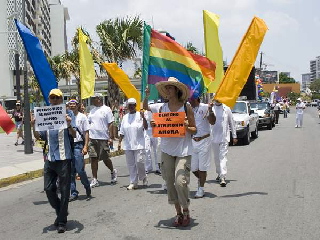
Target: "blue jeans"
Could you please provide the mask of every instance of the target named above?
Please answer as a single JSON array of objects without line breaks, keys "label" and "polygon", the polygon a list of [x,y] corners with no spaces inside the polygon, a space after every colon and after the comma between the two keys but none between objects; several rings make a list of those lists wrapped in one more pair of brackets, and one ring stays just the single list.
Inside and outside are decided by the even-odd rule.
[{"label": "blue jeans", "polygon": [[84,142],[75,142],[74,147],[74,159],[72,160],[71,173],[71,195],[78,195],[79,193],[76,188],[76,182],[75,177],[77,172],[85,189],[90,188],[90,183],[88,179],[87,175],[84,168],[84,156],[82,155],[83,143]]}]

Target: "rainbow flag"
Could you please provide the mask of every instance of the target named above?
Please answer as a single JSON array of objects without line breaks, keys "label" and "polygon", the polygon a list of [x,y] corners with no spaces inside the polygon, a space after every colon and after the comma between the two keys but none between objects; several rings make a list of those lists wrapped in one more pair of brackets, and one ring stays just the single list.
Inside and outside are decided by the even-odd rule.
[{"label": "rainbow flag", "polygon": [[181,82],[187,85],[190,91],[190,97],[197,97],[207,90],[208,86],[215,80],[215,70],[216,66],[215,62],[211,61],[207,58],[200,55],[194,54],[188,51],[183,47],[172,39],[154,30],[149,26],[145,24],[144,35],[144,50],[142,76],[142,86],[141,90],[142,98],[144,97],[144,90],[148,83],[151,88],[151,92],[150,99],[157,99],[157,95],[154,91],[154,84],[161,81],[166,81],[170,77],[175,77]]}]

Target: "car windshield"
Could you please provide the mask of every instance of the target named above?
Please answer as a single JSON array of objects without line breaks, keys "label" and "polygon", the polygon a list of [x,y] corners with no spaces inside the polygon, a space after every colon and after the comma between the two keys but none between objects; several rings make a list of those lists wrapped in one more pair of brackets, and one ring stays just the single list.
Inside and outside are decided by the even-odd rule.
[{"label": "car windshield", "polygon": [[245,102],[236,102],[236,103],[233,109],[232,108],[232,113],[247,113],[247,109],[246,104]]},{"label": "car windshield", "polygon": [[250,103],[251,108],[254,109],[263,110],[268,108],[268,106],[267,102],[258,102],[260,103],[254,102],[256,103]]}]

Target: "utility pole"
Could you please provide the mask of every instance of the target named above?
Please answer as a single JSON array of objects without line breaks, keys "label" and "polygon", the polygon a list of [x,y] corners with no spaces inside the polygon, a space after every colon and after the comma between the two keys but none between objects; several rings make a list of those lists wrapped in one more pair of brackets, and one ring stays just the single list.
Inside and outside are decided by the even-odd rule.
[{"label": "utility pole", "polygon": [[260,68],[259,66],[260,72],[260,76],[262,72],[262,59],[263,53],[261,50],[260,55]]},{"label": "utility pole", "polygon": [[[27,54],[25,50],[24,57],[24,153],[27,154],[32,154],[33,152],[32,142],[31,125],[30,121],[31,121],[30,113],[30,109],[29,90],[28,80],[27,71]],[[26,16],[26,12],[25,1],[27,0],[22,0],[23,22],[25,26],[26,24],[26,20],[25,22]]]},{"label": "utility pole", "polygon": [[[20,59],[18,44],[18,32],[16,32],[15,35],[16,50],[15,53],[14,58],[15,56],[15,70],[16,88],[16,92],[17,100],[20,101],[21,101],[21,97],[20,82],[20,68],[19,57]],[[14,8],[15,6],[15,12],[17,18],[18,9],[17,11],[17,0],[15,0],[14,3],[15,3]]]}]

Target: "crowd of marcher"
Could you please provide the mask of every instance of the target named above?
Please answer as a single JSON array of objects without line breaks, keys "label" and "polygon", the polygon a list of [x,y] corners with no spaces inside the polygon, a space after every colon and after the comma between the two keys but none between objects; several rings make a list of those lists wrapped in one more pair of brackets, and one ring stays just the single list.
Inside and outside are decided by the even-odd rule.
[{"label": "crowd of marcher", "polygon": [[[110,182],[115,185],[117,181],[117,171],[114,167],[109,155],[110,150],[113,146],[113,139],[118,138],[118,150],[124,149],[129,176],[129,183],[126,190],[136,190],[140,180],[145,187],[149,185],[147,176],[152,170],[163,177],[163,189],[167,191],[168,202],[175,207],[176,215],[173,222],[173,226],[188,226],[190,222],[190,198],[189,193],[190,171],[197,178],[198,184],[194,198],[201,198],[205,196],[205,184],[212,160],[214,160],[217,175],[216,180],[222,188],[227,186],[227,156],[230,139],[233,139],[233,144],[237,144],[237,136],[232,113],[229,107],[218,101],[207,103],[202,103],[200,98],[190,98],[190,92],[187,86],[176,79],[171,77],[166,81],[157,83],[156,86],[162,101],[148,105],[149,89],[146,89],[142,109],[136,99],[130,97],[126,102],[126,112],[116,107],[111,108],[103,104],[103,94],[96,93],[92,98],[93,107],[87,114],[83,105],[75,97],[69,100],[66,114],[67,128],[60,130],[35,131],[33,127],[34,138],[45,141],[44,148],[45,163],[44,168],[44,188],[51,206],[55,209],[57,217],[54,223],[59,233],[65,232],[68,212],[68,202],[76,200],[79,193],[76,186],[76,175],[80,178],[86,192],[87,197],[91,198],[91,189],[99,186],[98,175],[98,163],[101,159],[110,171]],[[185,113],[185,118],[182,125],[185,130],[185,135],[178,137],[154,137],[152,129],[158,125],[153,118],[154,113]],[[51,105],[63,104],[63,93],[58,89],[52,89],[49,95],[49,100]],[[90,183],[85,168],[84,157],[88,152],[91,164],[92,179]],[[299,115],[303,106],[297,103],[297,126],[302,126],[302,119]],[[32,119],[31,123],[34,127],[36,119]],[[58,197],[58,188],[62,196]],[[15,115],[18,121],[19,114]]]}]

